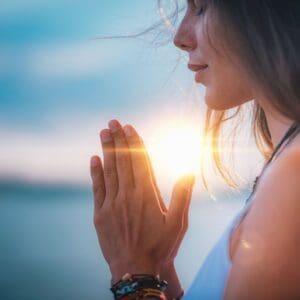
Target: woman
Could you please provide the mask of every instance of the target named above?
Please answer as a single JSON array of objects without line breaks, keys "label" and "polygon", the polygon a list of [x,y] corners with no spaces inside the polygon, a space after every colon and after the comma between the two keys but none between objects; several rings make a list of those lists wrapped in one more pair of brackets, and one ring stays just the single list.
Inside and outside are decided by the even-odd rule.
[{"label": "woman", "polygon": [[[187,2],[187,10],[174,38],[174,44],[189,55],[189,68],[196,73],[195,80],[206,87],[205,101],[208,107],[205,132],[212,135],[213,146],[217,148],[220,129],[225,121],[236,116],[244,103],[252,101],[254,105],[253,129],[258,146],[266,158],[266,163],[246,204],[232,221],[206,259],[188,291],[184,293],[184,299],[223,299],[227,300],[260,299],[300,299],[300,138],[299,134],[300,112],[300,23],[300,2],[296,0],[277,1],[263,0],[226,1],[206,0]],[[131,125],[122,126],[117,120],[111,120],[109,128],[100,131],[104,157],[103,165],[98,155],[91,158],[91,171],[95,204],[94,220],[101,248],[112,274],[113,291],[117,299],[168,299],[183,297],[183,292],[173,264],[176,254],[187,228],[189,207],[194,177],[188,176],[178,181],[174,188],[170,206],[166,208],[157,188],[149,159],[141,138]],[[217,150],[214,155],[220,174],[230,183],[230,176],[221,164]],[[133,276],[131,281],[126,279],[132,274],[159,275],[161,280],[144,276]],[[237,108],[236,114],[226,119],[226,109]]]}]

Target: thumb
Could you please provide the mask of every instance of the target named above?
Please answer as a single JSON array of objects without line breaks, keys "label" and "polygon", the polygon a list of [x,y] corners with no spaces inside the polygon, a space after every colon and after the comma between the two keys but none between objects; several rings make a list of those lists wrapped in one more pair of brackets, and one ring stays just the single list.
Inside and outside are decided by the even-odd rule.
[{"label": "thumb", "polygon": [[192,194],[192,190],[195,180],[195,176],[193,175],[186,175],[178,180],[175,185],[173,189],[170,205],[168,213],[170,219],[169,219],[171,223],[177,223],[183,221],[184,217],[184,214],[188,212],[189,207]]}]

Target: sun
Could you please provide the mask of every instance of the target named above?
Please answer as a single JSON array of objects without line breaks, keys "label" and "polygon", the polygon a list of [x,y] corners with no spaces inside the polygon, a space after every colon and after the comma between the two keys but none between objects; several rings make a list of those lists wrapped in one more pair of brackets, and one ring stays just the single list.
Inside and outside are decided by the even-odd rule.
[{"label": "sun", "polygon": [[200,165],[202,150],[203,150],[202,143],[201,132],[199,126],[191,124],[178,124],[161,129],[156,134],[152,141],[148,146],[149,154],[154,165],[161,175],[167,176],[171,179],[175,179],[186,174],[193,174],[197,176],[200,171]]}]

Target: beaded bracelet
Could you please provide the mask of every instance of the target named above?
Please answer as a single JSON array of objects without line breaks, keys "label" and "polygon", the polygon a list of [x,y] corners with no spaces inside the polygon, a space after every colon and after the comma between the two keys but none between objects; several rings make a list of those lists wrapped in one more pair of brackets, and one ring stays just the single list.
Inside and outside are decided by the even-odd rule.
[{"label": "beaded bracelet", "polygon": [[120,300],[131,300],[144,299],[148,298],[160,300],[167,300],[166,296],[165,296],[163,291],[161,291],[154,289],[142,289],[132,293],[131,293],[121,297]]},{"label": "beaded bracelet", "polygon": [[143,299],[146,297],[150,297],[154,299],[167,300],[165,296],[163,291],[167,288],[168,282],[164,280],[160,280],[159,275],[154,276],[147,274],[133,274],[127,273],[121,277],[123,278],[115,283],[110,289],[113,293],[116,300],[130,300]]},{"label": "beaded bracelet", "polygon": [[[151,299],[166,300],[167,300],[166,296],[165,296],[164,292],[156,290],[150,289],[142,289],[132,293],[131,293],[121,297],[120,300],[130,300],[145,299],[145,297],[151,297]],[[183,289],[179,297],[173,298],[168,300],[181,300],[184,294],[184,293]]]}]

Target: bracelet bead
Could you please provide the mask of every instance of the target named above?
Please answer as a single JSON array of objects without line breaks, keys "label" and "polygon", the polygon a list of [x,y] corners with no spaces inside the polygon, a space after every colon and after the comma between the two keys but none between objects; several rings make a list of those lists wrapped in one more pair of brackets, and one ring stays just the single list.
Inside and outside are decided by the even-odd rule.
[{"label": "bracelet bead", "polygon": [[125,273],[119,281],[112,285],[110,289],[113,293],[116,300],[132,300],[150,298],[154,299],[167,300],[163,291],[167,288],[168,282],[164,280],[160,280],[160,278],[158,274],[155,276],[148,274],[135,274]]}]

